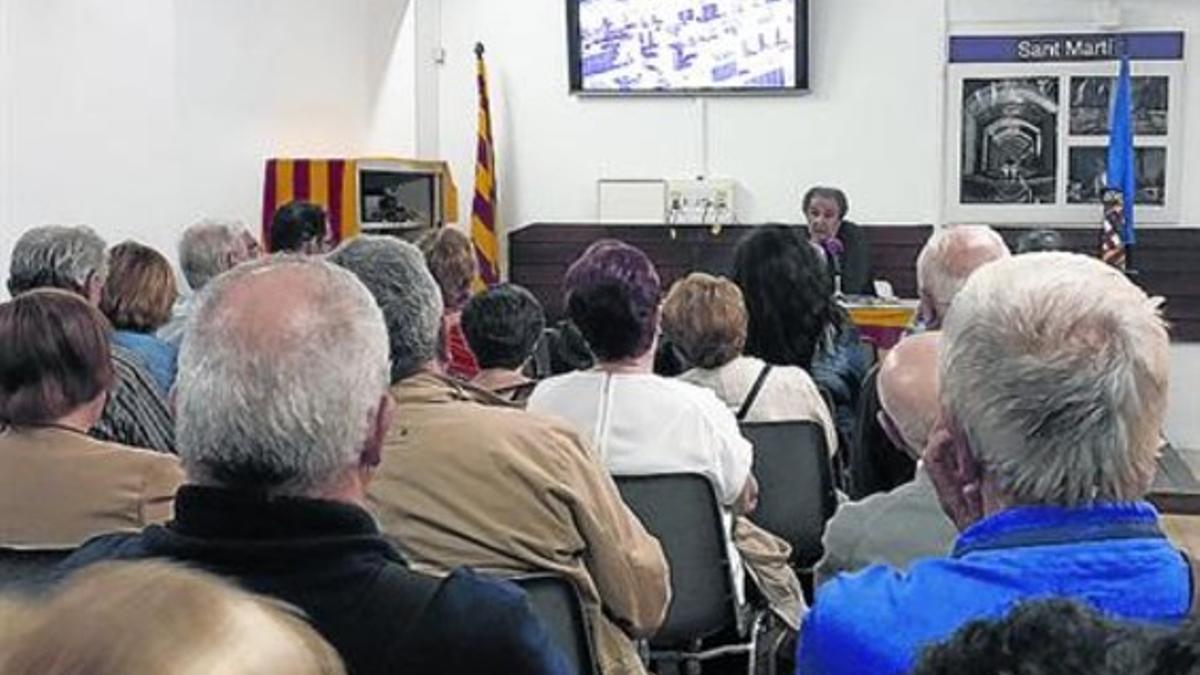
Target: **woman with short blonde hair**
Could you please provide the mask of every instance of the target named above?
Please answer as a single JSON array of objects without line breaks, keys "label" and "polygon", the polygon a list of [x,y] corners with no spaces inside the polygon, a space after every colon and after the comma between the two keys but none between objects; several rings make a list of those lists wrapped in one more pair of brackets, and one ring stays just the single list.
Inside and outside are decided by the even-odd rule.
[{"label": "woman with short blonde hair", "polygon": [[822,425],[831,454],[837,450],[837,434],[828,408],[816,385],[807,372],[797,366],[768,366],[763,360],[741,354],[747,340],[748,314],[741,290],[727,279],[702,273],[692,273],[674,284],[667,295],[662,310],[662,330],[693,369],[681,374],[680,379],[712,390],[744,422],[811,420]]}]

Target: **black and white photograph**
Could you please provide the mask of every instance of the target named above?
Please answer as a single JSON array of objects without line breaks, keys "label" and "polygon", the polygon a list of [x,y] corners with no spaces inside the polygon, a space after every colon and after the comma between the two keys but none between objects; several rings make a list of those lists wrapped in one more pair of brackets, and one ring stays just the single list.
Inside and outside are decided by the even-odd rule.
[{"label": "black and white photograph", "polygon": [[962,204],[1050,204],[1055,202],[1058,153],[1059,78],[1055,77],[1029,77],[1025,78],[971,79],[963,80],[961,198]]},{"label": "black and white photograph", "polygon": [[[1102,136],[1108,134],[1115,78],[1109,77],[1089,76],[1071,78],[1071,99],[1069,122],[1070,134],[1077,136]],[[1169,129],[1169,78],[1165,76],[1132,77],[1132,89],[1135,135],[1144,136],[1167,136]]]},{"label": "black and white photograph", "polygon": [[[1090,146],[1086,147],[1072,147],[1069,151],[1069,173],[1067,191],[1068,204],[1099,204],[1106,182],[1107,146]],[[1141,205],[1162,206],[1166,200],[1166,149],[1159,147],[1137,147],[1135,151],[1135,167],[1137,180],[1136,203]]]}]

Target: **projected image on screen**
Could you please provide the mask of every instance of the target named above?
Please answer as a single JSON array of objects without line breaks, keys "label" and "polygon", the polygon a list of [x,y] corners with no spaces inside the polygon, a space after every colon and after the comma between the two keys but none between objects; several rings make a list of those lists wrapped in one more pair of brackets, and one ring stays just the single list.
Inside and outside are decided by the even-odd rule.
[{"label": "projected image on screen", "polygon": [[707,89],[777,89],[797,86],[796,3],[792,0],[579,0],[579,51],[584,91],[641,91]]}]

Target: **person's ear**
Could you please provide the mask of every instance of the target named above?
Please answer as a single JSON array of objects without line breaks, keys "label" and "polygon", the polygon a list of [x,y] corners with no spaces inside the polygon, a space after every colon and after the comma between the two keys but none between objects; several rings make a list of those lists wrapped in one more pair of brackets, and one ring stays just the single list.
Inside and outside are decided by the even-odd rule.
[{"label": "person's ear", "polygon": [[390,395],[385,393],[381,398],[373,417],[370,430],[361,455],[360,464],[366,468],[374,468],[381,465],[384,442],[393,422],[395,407],[394,401]]},{"label": "person's ear", "polygon": [[943,410],[930,433],[929,441],[923,454],[924,465],[934,487],[943,510],[961,532],[984,516],[981,469],[971,450],[968,439],[954,419]]},{"label": "person's ear", "polygon": [[919,298],[918,315],[922,323],[926,328],[935,329],[940,326],[941,320],[936,302],[926,290],[919,290]]},{"label": "person's ear", "polygon": [[877,413],[876,418],[885,435],[892,444],[897,448],[902,450],[910,457],[914,459],[920,459],[919,451],[923,449],[914,449],[910,447],[901,434],[895,422],[889,414],[881,408]]},{"label": "person's ear", "polygon": [[104,282],[98,274],[92,272],[85,283],[85,296],[89,304],[99,308],[103,295]]}]

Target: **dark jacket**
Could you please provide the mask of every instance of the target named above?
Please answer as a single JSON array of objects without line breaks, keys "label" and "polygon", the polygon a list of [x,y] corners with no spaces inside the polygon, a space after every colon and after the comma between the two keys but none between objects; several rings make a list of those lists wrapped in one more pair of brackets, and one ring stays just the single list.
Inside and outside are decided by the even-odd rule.
[{"label": "dark jacket", "polygon": [[838,229],[837,238],[842,242],[844,251],[840,257],[841,289],[845,295],[874,295],[873,274],[871,267],[869,244],[861,227],[851,221],[843,221]]},{"label": "dark jacket", "polygon": [[306,612],[315,628],[339,651],[350,673],[438,674],[497,673],[565,674],[571,671],[528,605],[522,590],[509,583],[483,578],[461,568],[442,580],[409,571],[394,548],[381,536],[371,516],[363,509],[345,503],[299,498],[266,498],[258,494],[185,485],[176,496],[176,519],[166,526],[151,526],[139,534],[114,534],[93,538],[59,567],[62,574],[102,560],[158,558],[183,563],[231,579],[247,590],[285,601]]}]

